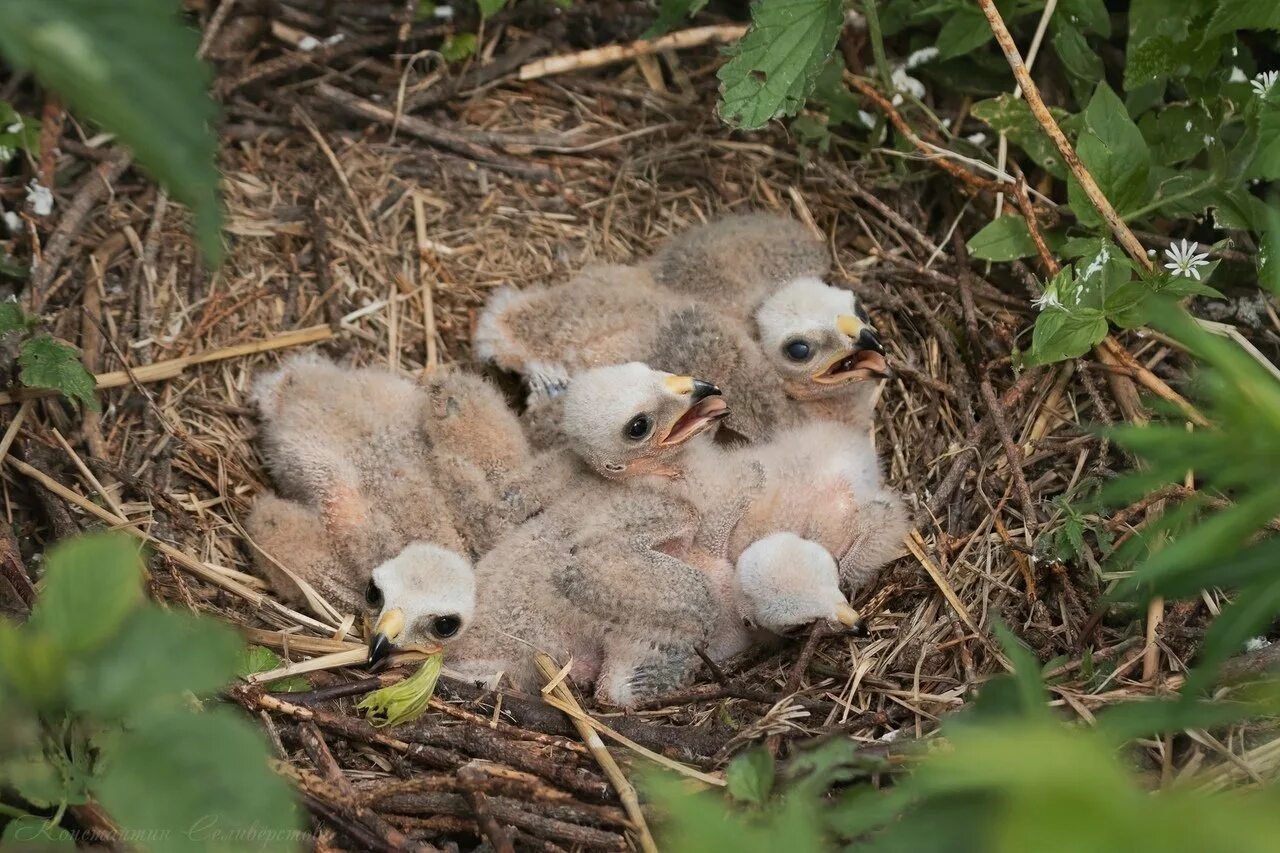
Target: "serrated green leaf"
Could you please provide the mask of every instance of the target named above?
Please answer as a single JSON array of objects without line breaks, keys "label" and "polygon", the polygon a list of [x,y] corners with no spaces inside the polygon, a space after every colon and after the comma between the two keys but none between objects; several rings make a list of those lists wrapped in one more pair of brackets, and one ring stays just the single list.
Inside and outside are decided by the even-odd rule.
[{"label": "serrated green leaf", "polygon": [[199,38],[195,31],[178,20],[178,5],[164,0],[7,0],[0,4],[0,50],[13,65],[31,71],[42,84],[63,97],[77,111],[118,135],[150,172],[195,214],[197,235],[205,258],[215,263],[222,255],[216,157],[217,143],[212,130],[215,109],[206,89],[210,77],[208,68],[195,57]]},{"label": "serrated green leaf", "polygon": [[735,757],[726,769],[725,778],[729,794],[737,800],[756,805],[763,805],[768,799],[773,787],[774,779],[774,760],[772,754],[762,747],[756,746]]},{"label": "serrated green leaf", "polygon": [[1037,249],[1026,222],[1020,215],[1004,215],[991,222],[971,238],[967,244],[969,252],[976,258],[994,261],[1007,261],[1036,255]]},{"label": "serrated green leaf", "polygon": [[77,350],[70,346],[60,343],[47,335],[38,335],[23,342],[19,352],[18,361],[20,369],[19,380],[28,387],[50,389],[58,391],[71,400],[81,402],[93,410],[99,408],[95,394],[96,378],[85,369]]},{"label": "serrated green leaf", "polygon": [[137,542],[121,534],[92,534],[65,541],[49,551],[41,589],[27,628],[36,635],[49,638],[69,654],[88,652],[101,647],[120,629],[124,622],[143,602],[142,575]]},{"label": "serrated green leaf", "polygon": [[731,58],[718,72],[721,99],[718,108],[721,118],[731,125],[747,129],[758,129],[780,116],[796,114],[803,105],[832,54],[844,19],[840,0],[758,0],[752,6],[752,25],[742,39],[725,51]]},{"label": "serrated green leaf", "polygon": [[97,798],[124,830],[181,839],[185,848],[213,850],[243,849],[250,842],[255,850],[296,850],[304,839],[290,787],[267,766],[268,751],[265,739],[249,722],[222,708],[201,713],[177,712],[154,716],[124,732],[95,787]]},{"label": "serrated green leaf", "polygon": [[964,6],[960,8],[947,19],[937,38],[936,46],[939,51],[939,58],[945,60],[966,54],[985,44],[993,38],[993,34],[985,15],[975,7]]},{"label": "serrated green leaf", "polygon": [[1096,85],[1104,77],[1104,68],[1101,58],[1088,44],[1083,34],[1076,28],[1068,24],[1057,25],[1052,41],[1056,53],[1063,66],[1077,100],[1083,102]]},{"label": "serrated green leaf", "polygon": [[[279,668],[284,662],[280,656],[270,649],[259,645],[251,645],[241,650],[236,668],[235,675],[242,678],[261,672],[268,672]],[[299,692],[311,690],[310,682],[304,676],[296,675],[273,681],[263,685],[268,690],[274,692]]]},{"label": "serrated green leaf", "polygon": [[1280,4],[1258,0],[1220,0],[1209,22],[1205,35],[1206,39],[1238,30],[1262,30],[1267,29],[1280,30]]},{"label": "serrated green leaf", "polygon": [[1108,327],[1103,313],[1097,309],[1081,308],[1069,312],[1060,308],[1050,308],[1041,312],[1034,327],[1032,348],[1029,358],[1036,364],[1047,364],[1083,355],[1106,336]]},{"label": "serrated green leaf", "polygon": [[122,718],[145,711],[157,704],[182,702],[186,690],[203,697],[226,685],[234,673],[243,644],[235,631],[221,623],[178,612],[146,607],[131,617],[118,635],[95,655],[74,662],[68,671],[68,696],[73,708],[101,720]]}]

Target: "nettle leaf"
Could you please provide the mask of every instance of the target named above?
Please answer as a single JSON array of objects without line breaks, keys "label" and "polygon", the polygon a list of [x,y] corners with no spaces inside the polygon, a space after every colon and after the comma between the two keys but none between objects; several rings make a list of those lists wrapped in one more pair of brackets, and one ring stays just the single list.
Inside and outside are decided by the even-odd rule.
[{"label": "nettle leaf", "polygon": [[721,82],[719,114],[729,124],[746,129],[759,129],[775,118],[797,113],[812,90],[820,73],[830,58],[843,23],[843,12],[840,0],[758,0],[752,6],[752,25],[744,37],[725,52],[732,58],[717,72]]},{"label": "nettle leaf", "polygon": [[1205,137],[1211,133],[1216,126],[1208,113],[1200,107],[1183,104],[1174,104],[1160,111],[1143,115],[1138,123],[1139,127],[1151,150],[1153,160],[1170,166],[1189,160],[1205,149]]},{"label": "nettle leaf", "polygon": [[725,771],[725,776],[728,792],[734,799],[756,805],[763,805],[768,799],[773,787],[775,770],[773,755],[761,747],[753,747],[734,758]]},{"label": "nettle leaf", "polygon": [[474,33],[452,33],[445,39],[440,48],[440,53],[448,63],[458,62],[466,59],[475,54],[477,47],[477,38]]},{"label": "nettle leaf", "polygon": [[507,4],[508,0],[476,0],[482,19],[487,19],[503,9]]},{"label": "nettle leaf", "polygon": [[[1151,165],[1150,151],[1138,128],[1130,118],[1122,102],[1104,81],[1099,84],[1085,111],[1085,126],[1077,143],[1077,153],[1106,197],[1121,215],[1142,205],[1147,195],[1147,183]],[[1101,220],[1079,184],[1072,176],[1067,187],[1070,206],[1082,223],[1089,225],[1101,224]]]},{"label": "nettle leaf", "polygon": [[11,820],[0,835],[0,841],[7,842],[13,845],[13,849],[31,850],[54,849],[76,850],[75,840],[68,831],[59,826],[39,817],[24,816]]},{"label": "nettle leaf", "polygon": [[967,244],[969,252],[976,258],[994,261],[1008,261],[1034,255],[1038,252],[1025,220],[1019,215],[1004,215],[994,220],[972,237]]},{"label": "nettle leaf", "polygon": [[57,341],[49,335],[39,335],[24,342],[19,350],[18,362],[21,369],[19,376],[20,382],[29,387],[57,390],[72,401],[80,401],[93,410],[97,410],[98,403],[94,393],[96,386],[96,378],[85,369],[78,352],[75,348]]},{"label": "nettle leaf", "polygon": [[958,9],[947,19],[937,37],[936,46],[939,51],[939,58],[945,60],[966,54],[985,44],[994,37],[985,15],[975,7],[964,6]]},{"label": "nettle leaf", "polygon": [[197,236],[205,257],[213,263],[222,256],[218,194],[219,173],[216,167],[217,140],[212,130],[215,108],[206,90],[210,77],[209,68],[197,59],[198,34],[179,20],[177,4],[164,0],[6,0],[0,4],[0,50],[14,66],[31,71],[45,87],[58,93],[77,111],[118,135],[150,172],[195,214]]},{"label": "nettle leaf", "polygon": [[1107,322],[1102,311],[1094,308],[1081,308],[1068,311],[1061,308],[1048,308],[1040,313],[1033,332],[1033,341],[1030,356],[1032,363],[1045,364],[1078,357],[1089,351],[1106,336],[1108,328]]},{"label": "nettle leaf", "polygon": [[120,629],[127,617],[139,608],[143,602],[142,577],[138,546],[135,541],[121,534],[95,534],[80,536],[62,543],[49,551],[41,590],[27,627],[37,635],[50,638],[68,653],[86,652],[99,648]]},{"label": "nettle leaf", "polygon": [[1261,30],[1266,29],[1280,30],[1280,5],[1266,0],[1221,0],[1209,23],[1205,35],[1206,39],[1243,29]]},{"label": "nettle leaf", "polygon": [[95,787],[96,797],[123,829],[149,833],[149,837],[166,837],[157,833],[167,833],[196,849],[231,849],[239,836],[251,839],[255,850],[295,850],[302,839],[299,817],[288,784],[268,768],[266,739],[250,723],[227,709],[220,708],[202,713],[176,712],[157,714],[123,732]]},{"label": "nettle leaf", "polygon": [[[974,104],[971,111],[974,116],[985,122],[996,132],[1005,134],[1010,142],[1022,149],[1037,165],[1056,178],[1065,179],[1067,171],[1057,148],[1045,133],[1024,100],[1006,93]],[[1050,111],[1060,123],[1066,114],[1064,110],[1050,107]]]},{"label": "nettle leaf", "polygon": [[1074,94],[1079,101],[1084,101],[1104,74],[1103,62],[1096,52],[1090,47],[1081,31],[1068,24],[1059,24],[1051,42],[1067,74]]},{"label": "nettle leaf", "polygon": [[659,36],[667,32],[682,21],[695,15],[707,5],[708,0],[660,0],[657,18],[648,30],[641,36],[647,39]]}]

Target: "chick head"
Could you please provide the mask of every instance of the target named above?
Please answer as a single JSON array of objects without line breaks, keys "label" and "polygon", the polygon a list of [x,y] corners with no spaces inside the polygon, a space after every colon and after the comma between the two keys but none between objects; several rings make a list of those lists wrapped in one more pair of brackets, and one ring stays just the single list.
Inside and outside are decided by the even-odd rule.
[{"label": "chick head", "polygon": [[366,590],[366,603],[375,620],[369,646],[369,662],[376,665],[394,651],[411,649],[431,652],[463,633],[473,620],[476,596],[474,574],[469,562],[456,553],[427,542],[415,541],[406,546],[398,555],[375,568]]},{"label": "chick head", "polygon": [[737,560],[736,575],[744,607],[744,618],[754,625],[783,636],[819,619],[826,619],[841,623],[856,636],[866,636],[865,622],[840,591],[836,562],[827,550],[819,544],[786,531],[763,537],[745,549]]},{"label": "chick head", "polygon": [[795,279],[777,291],[756,310],[756,323],[761,347],[782,378],[787,396],[800,400],[830,396],[846,390],[851,383],[890,376],[884,348],[866,313],[853,292],[832,286],[816,278],[804,277]]},{"label": "chick head", "polygon": [[592,369],[574,377],[565,393],[561,425],[571,448],[598,473],[612,480],[652,474],[676,475],[675,459],[690,440],[710,431],[730,412],[717,386],[703,380],[661,372],[637,362]]}]

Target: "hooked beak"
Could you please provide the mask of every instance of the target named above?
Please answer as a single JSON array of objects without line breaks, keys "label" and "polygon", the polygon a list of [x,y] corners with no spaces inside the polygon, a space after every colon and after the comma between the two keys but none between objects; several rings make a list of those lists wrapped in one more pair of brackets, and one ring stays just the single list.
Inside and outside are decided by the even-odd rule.
[{"label": "hooked beak", "polygon": [[848,604],[842,604],[837,607],[836,619],[848,628],[848,633],[857,637],[868,637],[868,630],[865,621],[858,611]]},{"label": "hooked beak", "polygon": [[396,648],[395,641],[403,631],[404,623],[404,616],[402,611],[396,607],[382,614],[376,624],[369,643],[369,649],[368,662],[370,666],[376,666],[383,662]]},{"label": "hooked beak", "polygon": [[885,350],[875,330],[854,315],[839,315],[835,320],[839,331],[854,341],[854,347],[830,360],[811,377],[816,383],[833,384],[871,379],[890,378],[892,374],[885,357]]},{"label": "hooked beak", "polygon": [[690,398],[690,406],[672,425],[665,436],[659,442],[659,446],[670,447],[684,443],[712,426],[729,414],[729,408],[723,399],[721,390],[712,383],[689,376],[668,376],[664,381],[669,391]]}]

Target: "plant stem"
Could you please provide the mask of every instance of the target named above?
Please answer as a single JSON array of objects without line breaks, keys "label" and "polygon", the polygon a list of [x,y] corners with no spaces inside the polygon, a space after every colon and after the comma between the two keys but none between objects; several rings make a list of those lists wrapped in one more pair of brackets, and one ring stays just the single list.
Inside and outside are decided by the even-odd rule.
[{"label": "plant stem", "polygon": [[0,815],[4,815],[15,819],[33,817],[35,816],[25,811],[1,802],[0,803]]},{"label": "plant stem", "polygon": [[1129,222],[1146,215],[1165,205],[1188,198],[1213,187],[1218,182],[1213,179],[1209,179],[1186,190],[1174,193],[1168,196],[1156,199],[1144,206],[1128,213],[1122,217],[1125,222]]},{"label": "plant stem", "polygon": [[886,56],[882,34],[876,6],[878,0],[864,0],[863,4],[874,60],[881,83],[885,92],[891,98],[894,91],[891,70]]}]

